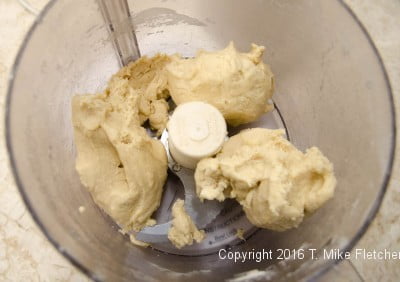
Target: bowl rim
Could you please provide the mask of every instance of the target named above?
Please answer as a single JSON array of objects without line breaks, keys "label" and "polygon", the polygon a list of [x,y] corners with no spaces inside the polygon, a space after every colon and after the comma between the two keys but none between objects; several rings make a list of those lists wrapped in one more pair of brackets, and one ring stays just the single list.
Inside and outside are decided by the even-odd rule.
[{"label": "bowl rim", "polygon": [[[58,0],[50,0],[36,17],[21,43],[8,77],[8,88],[6,93],[5,108],[5,134],[7,153],[12,174],[19,192],[25,205],[30,213],[34,221],[46,238],[56,249],[60,253],[79,270],[90,278],[96,281],[101,281],[97,274],[90,269],[62,247],[60,243],[53,239],[37,215],[26,193],[19,176],[15,161],[9,132],[10,130],[10,107],[12,100],[12,94],[14,86],[15,78],[21,59],[27,45],[36,29],[41,22],[57,1]],[[358,25],[365,36],[378,60],[387,88],[388,97],[390,104],[390,112],[392,127],[392,133],[390,155],[387,171],[382,183],[378,196],[375,200],[362,226],[348,242],[344,247],[340,248],[340,252],[350,252],[361,238],[364,235],[380,209],[382,202],[390,182],[393,171],[393,166],[395,157],[397,136],[396,117],[392,87],[385,65],[379,51],[366,28],[347,3],[343,0],[334,0],[340,3],[345,10],[349,13]],[[327,260],[310,273],[305,275],[312,280],[322,276],[329,270],[342,261],[342,258]]]}]

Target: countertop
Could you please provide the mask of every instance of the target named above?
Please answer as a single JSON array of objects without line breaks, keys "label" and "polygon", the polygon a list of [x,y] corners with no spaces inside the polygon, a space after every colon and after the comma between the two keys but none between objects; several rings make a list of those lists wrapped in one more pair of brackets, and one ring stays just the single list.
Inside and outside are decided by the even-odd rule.
[{"label": "countertop", "polygon": [[[89,281],[86,277],[57,252],[44,236],[33,221],[18,192],[8,165],[4,136],[4,104],[9,72],[19,47],[25,34],[36,17],[16,0],[0,0],[0,6],[0,149],[0,281]],[[400,125],[400,1],[396,0],[345,0],[359,18],[372,37],[381,55],[389,75],[395,101],[397,116],[397,124]],[[358,243],[357,248],[400,251],[400,184],[400,154],[398,149],[394,166],[394,173],[380,210],[366,233]],[[399,260],[382,261],[366,260],[354,260],[345,262],[344,271],[354,271],[360,280],[371,281],[393,281],[400,276]],[[37,11],[44,7],[48,0],[38,0],[24,1],[20,2],[29,2]],[[400,148],[400,138],[397,138],[397,148]]]}]

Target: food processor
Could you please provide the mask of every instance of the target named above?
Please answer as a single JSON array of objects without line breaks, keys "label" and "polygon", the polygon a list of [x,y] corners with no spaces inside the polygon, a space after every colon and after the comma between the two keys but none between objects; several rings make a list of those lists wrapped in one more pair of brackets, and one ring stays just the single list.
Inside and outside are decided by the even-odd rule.
[{"label": "food processor", "polygon": [[[391,89],[382,61],[367,32],[344,2],[336,0],[321,1],[199,0],[133,0],[125,2],[128,10],[125,20],[105,14],[110,8],[102,6],[106,1],[53,0],[44,9],[25,38],[12,72],[6,107],[6,135],[11,165],[18,187],[31,214],[46,236],[59,251],[92,279],[100,281],[121,281],[144,280],[158,281],[253,280],[293,281],[316,278],[336,264],[340,258],[314,259],[310,250],[315,249],[315,256],[327,250],[349,251],[364,233],[379,207],[391,175],[395,138],[395,123]],[[152,56],[159,52],[170,54],[179,53],[186,57],[193,57],[198,49],[213,50],[223,49],[232,40],[240,51],[247,52],[251,42],[267,47],[264,61],[270,65],[275,77],[274,110],[252,124],[229,129],[230,135],[250,127],[284,128],[288,139],[302,151],[315,145],[333,162],[338,183],[333,199],[308,218],[297,228],[282,233],[256,228],[249,223],[239,205],[233,201],[227,201],[215,220],[205,227],[207,238],[201,243],[179,250],[160,244],[145,248],[135,246],[111,219],[96,206],[86,188],[82,186],[75,168],[76,153],[71,120],[71,97],[77,94],[102,92],[109,78],[122,65],[141,56]],[[166,185],[163,204],[155,216],[161,224],[168,221],[168,203],[184,196],[183,183],[171,172]],[[274,252],[271,258],[236,261],[220,254],[257,251]],[[245,231],[243,240],[236,235],[239,229]],[[295,256],[298,250],[304,250],[304,256]],[[290,252],[279,257],[279,249]]]}]

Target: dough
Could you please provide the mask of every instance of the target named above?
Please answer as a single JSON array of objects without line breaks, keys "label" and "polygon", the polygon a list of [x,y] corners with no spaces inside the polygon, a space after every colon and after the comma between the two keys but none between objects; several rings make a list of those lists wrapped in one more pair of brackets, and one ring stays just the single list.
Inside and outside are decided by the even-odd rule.
[{"label": "dough", "polygon": [[[140,125],[148,121],[151,127],[157,131],[159,136],[165,128],[168,120],[168,104],[166,100],[169,96],[169,92],[167,88],[167,78],[165,70],[165,66],[170,63],[171,57],[164,54],[159,54],[150,58],[145,56],[136,61],[131,63],[124,67],[113,76],[110,81],[106,93],[113,89],[123,95],[131,92],[138,96],[139,115]],[[121,84],[121,80],[127,82]]]},{"label": "dough", "polygon": [[137,239],[136,239],[135,235],[131,234],[129,236],[131,243],[140,247],[145,247],[145,248],[149,246],[150,246],[150,244],[139,240]]},{"label": "dough", "polygon": [[178,56],[173,57],[171,61],[167,66],[168,86],[171,96],[175,103],[179,104],[191,101],[202,101],[211,104],[220,110],[229,124],[234,126],[245,123],[251,122],[256,120],[264,113],[273,109],[273,107],[268,101],[272,96],[274,88],[274,80],[273,75],[269,67],[262,62],[262,56],[264,51],[264,47],[253,44],[250,53],[239,53],[232,42],[225,49],[215,52],[199,51],[196,57],[191,59],[185,59]]},{"label": "dough", "polygon": [[298,150],[288,141],[283,136],[285,131],[254,128],[243,131],[229,139],[223,146],[219,154],[214,158],[203,159],[198,164],[195,172],[196,192],[201,199],[211,200],[216,199],[221,201],[228,197],[234,198],[242,205],[246,215],[253,224],[259,227],[278,231],[282,231],[298,226],[306,215],[311,214],[333,196],[336,183],[332,165],[326,157],[315,147],[308,149],[305,154]]},{"label": "dough", "polygon": [[[143,57],[118,71],[110,80],[104,92],[96,95],[74,96],[72,103],[72,111],[75,141],[77,149],[76,167],[82,182],[89,190],[95,202],[125,230],[139,230],[156,222],[150,216],[159,206],[163,187],[167,174],[167,160],[164,148],[160,142],[149,137],[142,125],[147,122],[160,135],[165,128],[168,121],[168,104],[166,100],[170,94],[170,89],[176,90],[175,102],[179,103],[194,94],[207,103],[209,97],[219,96],[213,101],[218,105],[222,106],[225,116],[234,124],[251,121],[272,107],[266,102],[272,95],[273,79],[269,68],[260,61],[264,48],[253,44],[251,52],[246,54],[237,53],[232,43],[224,50],[212,53],[201,51],[197,59],[185,60],[176,55],[170,56],[160,54],[151,58]],[[203,68],[193,80],[189,80],[185,77],[175,77],[176,70],[184,71],[188,68],[197,73],[194,68],[200,68],[203,63]],[[192,87],[194,83],[199,83],[200,88],[214,89],[219,88],[221,92],[205,95],[203,93],[208,93]],[[176,91],[185,85],[184,89],[195,93]],[[189,95],[185,99],[182,94]],[[217,81],[212,79],[218,77]]]},{"label": "dough", "polygon": [[237,237],[242,240],[245,241],[244,234],[244,229],[242,228],[238,228],[240,229],[236,229],[236,237]]},{"label": "dough", "polygon": [[158,117],[165,115],[167,106],[164,100],[168,95],[165,90],[166,78],[159,72],[170,59],[165,56],[159,55],[151,59],[144,57],[122,69],[115,75],[111,79],[106,90],[102,94],[75,96],[72,101],[72,115],[77,153],[76,168],[83,184],[90,192],[95,202],[125,230],[133,230],[138,231],[144,227],[155,224],[151,216],[160,204],[162,190],[167,174],[167,158],[165,150],[161,142],[149,137],[145,129],[141,125],[146,119],[155,120],[152,126],[161,131],[165,126],[166,119]]},{"label": "dough", "polygon": [[192,245],[194,240],[199,243],[205,238],[205,232],[202,230],[199,231],[188,214],[186,212],[184,208],[184,200],[178,199],[174,204],[172,209],[172,213],[173,217],[172,226],[168,233],[168,238],[177,248],[181,248],[187,245]]}]

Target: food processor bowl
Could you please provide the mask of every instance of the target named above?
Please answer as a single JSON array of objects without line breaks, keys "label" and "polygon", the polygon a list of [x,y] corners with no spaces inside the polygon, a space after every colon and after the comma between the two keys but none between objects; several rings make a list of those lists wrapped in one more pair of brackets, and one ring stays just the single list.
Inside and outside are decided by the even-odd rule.
[{"label": "food processor bowl", "polygon": [[[174,281],[194,281],[256,278],[260,279],[285,280],[316,277],[336,263],[338,258],[313,260],[308,249],[316,249],[317,256],[325,249],[350,250],[364,233],[379,207],[391,173],[395,139],[394,112],[390,86],[383,64],[367,32],[345,4],[338,0],[318,1],[203,0],[199,1],[169,0],[129,1],[138,44],[142,55],[153,55],[158,52],[179,53],[186,57],[194,56],[198,49],[215,50],[224,48],[231,39],[242,52],[247,51],[251,42],[266,46],[265,59],[275,74],[276,90],[273,98],[280,121],[294,145],[303,150],[316,145],[333,162],[338,183],[334,198],[314,214],[305,219],[300,227],[281,233],[257,228],[246,240],[219,243],[205,254],[197,251],[175,254],[155,248],[143,248],[133,245],[127,236],[120,233],[114,222],[95,205],[88,192],[81,184],[75,168],[75,151],[71,119],[71,96],[78,94],[102,92],[109,77],[119,69],[119,60],[111,38],[120,34],[110,34],[95,0],[54,0],[48,4],[26,36],[12,72],[6,107],[6,135],[11,165],[18,187],[32,215],[46,236],[61,253],[93,279],[113,281],[151,280]],[[260,260],[254,259],[238,262],[222,257],[219,249],[226,252],[272,250],[273,258]],[[305,250],[303,257],[293,257],[293,253],[279,257],[279,250]],[[221,238],[231,237],[234,231],[223,222],[220,227]],[[85,213],[78,212],[81,206],[85,207]]]}]

